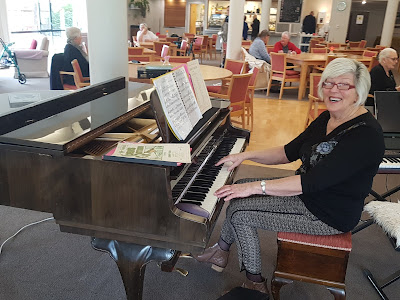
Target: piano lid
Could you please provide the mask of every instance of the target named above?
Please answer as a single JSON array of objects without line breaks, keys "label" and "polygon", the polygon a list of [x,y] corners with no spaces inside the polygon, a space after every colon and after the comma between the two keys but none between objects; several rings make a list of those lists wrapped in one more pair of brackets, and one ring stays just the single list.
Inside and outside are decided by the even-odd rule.
[{"label": "piano lid", "polygon": [[140,84],[129,85],[129,91],[124,78],[120,77],[109,81],[97,84],[72,92],[62,92],[55,97],[49,91],[30,95],[6,94],[0,95],[0,137],[0,143],[56,150],[65,152],[68,144],[119,117],[140,107],[148,104],[152,89],[152,85]]}]

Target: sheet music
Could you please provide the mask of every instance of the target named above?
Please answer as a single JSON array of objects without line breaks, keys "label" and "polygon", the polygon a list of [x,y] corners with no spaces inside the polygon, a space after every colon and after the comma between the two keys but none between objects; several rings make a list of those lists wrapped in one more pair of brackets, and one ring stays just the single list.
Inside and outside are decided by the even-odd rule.
[{"label": "sheet music", "polygon": [[188,62],[187,65],[195,92],[198,105],[201,112],[203,114],[212,107],[211,101],[207,90],[206,85],[200,70],[200,66],[198,61],[197,59]]},{"label": "sheet music", "polygon": [[185,139],[193,128],[192,124],[186,111],[186,107],[185,107],[181,98],[180,93],[176,84],[175,79],[172,73],[168,73],[164,75],[157,78],[153,81],[159,95],[160,101],[169,125],[171,129],[178,139],[182,140]]},{"label": "sheet music", "polygon": [[197,103],[196,98],[191,86],[190,81],[186,72],[184,68],[182,67],[171,73],[174,75],[176,84],[178,89],[180,93],[181,98],[185,107],[193,128],[197,123],[202,117],[202,114]]}]

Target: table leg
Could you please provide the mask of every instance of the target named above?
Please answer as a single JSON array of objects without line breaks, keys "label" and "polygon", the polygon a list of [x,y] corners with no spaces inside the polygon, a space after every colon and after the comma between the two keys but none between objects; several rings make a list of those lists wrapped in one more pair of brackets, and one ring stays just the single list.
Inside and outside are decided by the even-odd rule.
[{"label": "table leg", "polygon": [[301,65],[300,78],[299,88],[298,95],[298,100],[302,100],[304,97],[306,89],[307,79],[307,75],[308,65],[304,63]]}]

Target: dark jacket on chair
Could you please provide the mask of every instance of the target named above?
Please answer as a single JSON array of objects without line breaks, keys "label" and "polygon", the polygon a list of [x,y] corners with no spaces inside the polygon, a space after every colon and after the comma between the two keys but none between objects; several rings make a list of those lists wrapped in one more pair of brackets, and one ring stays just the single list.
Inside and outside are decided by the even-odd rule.
[{"label": "dark jacket on chair", "polygon": [[51,64],[50,77],[50,90],[63,90],[63,86],[61,81],[59,72],[63,70],[64,60],[64,54],[62,53],[58,53],[53,55]]}]

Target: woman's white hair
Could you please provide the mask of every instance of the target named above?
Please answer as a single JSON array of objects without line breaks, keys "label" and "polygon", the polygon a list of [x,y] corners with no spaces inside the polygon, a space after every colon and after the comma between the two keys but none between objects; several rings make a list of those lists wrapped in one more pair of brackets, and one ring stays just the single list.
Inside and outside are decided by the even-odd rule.
[{"label": "woman's white hair", "polygon": [[148,29],[148,27],[146,23],[142,23],[139,25],[139,29],[142,25],[143,26]]},{"label": "woman's white hair", "polygon": [[367,98],[370,89],[371,83],[371,79],[368,70],[364,64],[356,60],[347,58],[336,58],[329,63],[322,74],[321,79],[318,86],[318,93],[320,98],[323,99],[322,84],[324,82],[329,78],[335,78],[342,75],[347,74],[353,74],[354,78],[354,83],[356,91],[358,98],[355,105],[359,106],[364,104]]},{"label": "woman's white hair", "polygon": [[397,51],[395,49],[391,48],[383,48],[385,49],[381,50],[378,56],[379,63],[380,63],[384,60],[382,59],[389,57],[391,53],[397,54],[395,55],[398,56]]},{"label": "woman's white hair", "polygon": [[66,33],[67,39],[70,43],[71,42],[76,38],[81,36],[81,30],[79,28],[75,27],[70,27],[66,29]]}]

